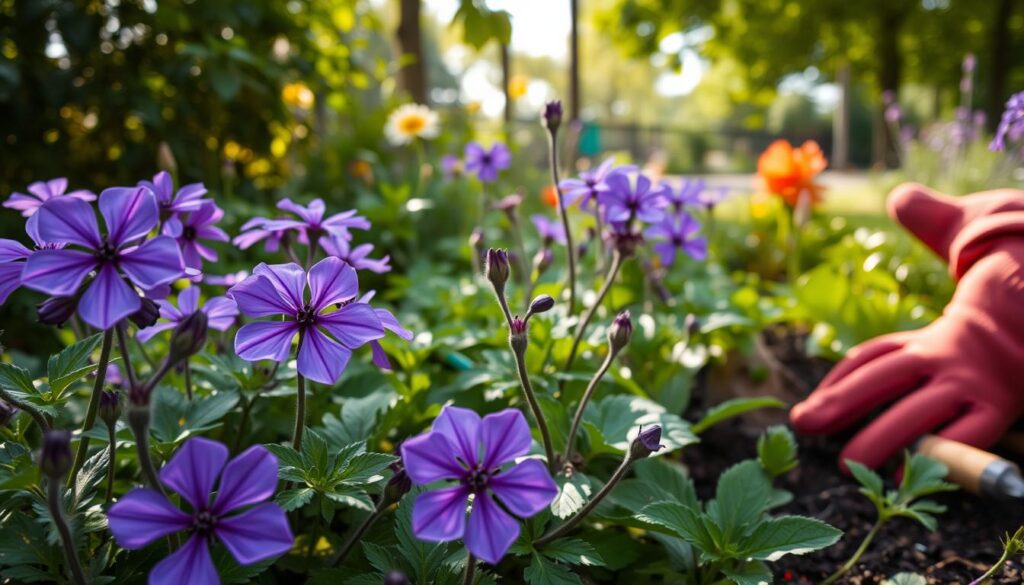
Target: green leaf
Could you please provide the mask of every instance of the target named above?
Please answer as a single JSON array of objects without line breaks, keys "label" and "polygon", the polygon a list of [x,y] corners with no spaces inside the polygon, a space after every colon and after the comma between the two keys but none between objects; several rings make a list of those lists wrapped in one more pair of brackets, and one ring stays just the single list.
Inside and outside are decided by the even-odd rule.
[{"label": "green leaf", "polygon": [[661,455],[700,441],[692,431],[689,423],[676,415],[667,412],[663,406],[650,400],[629,395],[614,395],[587,406],[585,418],[600,430],[605,442],[620,453],[625,452],[638,433],[641,426],[660,425],[662,429],[662,442],[667,447],[656,453]]},{"label": "green leaf", "polygon": [[215,567],[222,583],[233,584],[239,584],[250,583],[258,575],[266,571],[278,558],[274,557],[250,564],[243,565],[237,562],[225,547],[215,547],[212,555]]},{"label": "green leaf", "polygon": [[206,397],[195,396],[190,402],[183,393],[174,388],[166,386],[158,386],[154,392],[152,409],[151,428],[154,437],[162,443],[176,443],[184,440],[190,436],[219,426],[219,421],[237,405],[239,397],[237,391],[218,392]]},{"label": "green leaf", "polygon": [[353,485],[364,485],[374,483],[383,479],[382,471],[399,459],[395,456],[381,453],[366,452],[358,454],[348,460],[346,465],[337,471],[332,478],[335,481]]},{"label": "green leaf", "polygon": [[920,454],[907,454],[905,458],[904,475],[899,488],[899,493],[901,501],[908,501],[923,496],[940,492],[953,491],[959,488],[942,480],[948,475],[948,469],[943,463]]},{"label": "green leaf", "polygon": [[0,387],[30,395],[38,394],[32,382],[32,378],[27,370],[16,365],[0,362]]},{"label": "green leaf", "polygon": [[47,366],[48,378],[51,394],[60,395],[69,385],[95,370],[98,365],[89,363],[90,356],[100,343],[103,334],[96,334],[75,343],[49,358]]},{"label": "green leaf", "polygon": [[395,514],[395,536],[398,542],[398,551],[408,563],[413,572],[409,576],[411,581],[415,583],[434,583],[437,569],[441,566],[443,561],[449,554],[452,548],[448,543],[434,543],[419,540],[413,533],[411,525],[412,509],[412,504],[417,494],[422,492],[422,489],[414,489],[400,503]]},{"label": "green leaf", "polygon": [[862,464],[846,458],[845,463],[854,477],[863,487],[868,493],[876,495],[880,498],[884,497],[884,491],[883,480],[879,475]]},{"label": "green leaf", "polygon": [[355,487],[342,484],[336,487],[331,491],[325,493],[324,495],[331,500],[345,506],[353,507],[367,511],[373,511],[374,505],[368,494],[363,490]]},{"label": "green leaf", "polygon": [[883,581],[881,585],[927,585],[927,580],[922,576],[915,573],[901,572]]},{"label": "green leaf", "polygon": [[532,558],[530,565],[526,568],[523,574],[525,581],[531,585],[582,585],[582,582],[578,576],[565,567],[555,563],[539,555],[535,554]]},{"label": "green leaf", "polygon": [[786,516],[784,517],[767,519],[759,524],[751,535],[741,544],[741,552],[736,556],[773,562],[787,554],[799,555],[831,546],[841,537],[842,531],[816,519],[799,516]]},{"label": "green leaf", "polygon": [[738,398],[729,400],[710,408],[703,418],[692,426],[692,431],[698,435],[709,428],[726,420],[754,410],[765,408],[785,408],[786,404],[777,398],[769,397],[760,397],[756,398]]},{"label": "green leaf", "polygon": [[709,506],[708,513],[721,529],[726,542],[734,542],[756,523],[767,507],[772,495],[772,487],[757,461],[749,460],[732,466],[721,475],[717,484],[715,501]]},{"label": "green leaf", "polygon": [[733,569],[727,567],[722,569],[722,572],[734,583],[738,585],[770,585],[773,581],[772,573],[766,565],[759,561],[746,562],[741,568]]},{"label": "green leaf", "polygon": [[594,566],[604,566],[604,561],[594,548],[589,543],[579,539],[567,538],[561,538],[552,542],[540,550],[541,554],[551,559],[573,565]]},{"label": "green leaf", "polygon": [[797,447],[795,437],[787,427],[780,425],[770,427],[760,436],[757,446],[759,462],[764,470],[773,478],[781,475],[796,467],[798,463],[797,456]]},{"label": "green leaf", "polygon": [[323,417],[324,434],[332,444],[346,445],[367,440],[372,436],[380,413],[388,408],[389,404],[395,399],[395,393],[388,391],[378,391],[361,398],[346,398],[338,417],[328,413]]},{"label": "green leaf", "polygon": [[386,574],[393,569],[398,568],[393,560],[394,556],[392,552],[386,547],[367,541],[362,541],[361,544],[365,557],[370,564],[382,574]]},{"label": "green leaf", "polygon": [[662,493],[665,501],[675,501],[694,509],[699,509],[699,503],[692,480],[688,477],[682,465],[665,458],[647,458],[635,462],[632,467],[637,478],[654,487]]},{"label": "green leaf", "polygon": [[636,516],[639,520],[664,527],[685,540],[711,557],[717,556],[719,551],[718,545],[705,524],[706,516],[690,508],[677,503],[669,502],[661,502],[646,507]]},{"label": "green leaf", "polygon": [[562,519],[567,518],[583,507],[592,495],[590,480],[584,474],[576,472],[570,478],[566,478],[560,473],[556,479],[559,489],[558,493],[550,506],[551,511],[554,516]]},{"label": "green leaf", "polygon": [[301,487],[287,490],[280,492],[275,496],[274,501],[286,511],[289,511],[303,507],[308,504],[316,493],[314,489],[307,487]]}]

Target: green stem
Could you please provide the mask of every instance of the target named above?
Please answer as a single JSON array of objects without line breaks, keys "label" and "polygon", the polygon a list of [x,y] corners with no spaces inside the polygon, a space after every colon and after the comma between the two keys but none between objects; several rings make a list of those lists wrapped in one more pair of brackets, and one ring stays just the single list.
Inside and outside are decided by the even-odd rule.
[{"label": "green stem", "polygon": [[839,579],[853,568],[863,555],[886,521],[880,517],[876,522],[849,560],[845,563],[834,573],[827,578],[821,585],[830,585],[838,581]]},{"label": "green stem", "polygon": [[633,462],[633,456],[628,452],[619,467],[595,496],[582,508],[574,515],[561,524],[533,542],[534,547],[543,547],[569,532],[577,525],[613,490],[615,486],[627,473]]},{"label": "green stem", "polygon": [[145,348],[144,344],[137,338],[139,337],[134,337],[135,344],[138,349],[140,354],[149,367],[151,371],[155,371],[157,367],[157,364],[149,354]]},{"label": "green stem", "polygon": [[464,585],[472,585],[474,581],[475,577],[476,559],[472,553],[467,552],[466,567],[463,582]]},{"label": "green stem", "polygon": [[342,546],[334,559],[329,565],[333,567],[341,563],[347,556],[354,546],[382,515],[386,507],[383,497],[372,513],[366,517],[363,521],[348,538]]},{"label": "green stem", "polygon": [[232,454],[237,454],[240,448],[243,436],[244,436],[249,424],[251,410],[257,396],[252,397],[254,398],[244,400],[240,417],[239,427],[238,427],[232,448]]},{"label": "green stem", "polygon": [[183,365],[184,371],[184,378],[187,398],[190,402],[193,398],[193,389],[190,362],[188,358],[186,358]]},{"label": "green stem", "polygon": [[1004,549],[1003,553],[999,559],[980,577],[969,584],[970,585],[980,585],[989,579],[995,576],[997,572],[999,572],[1010,556],[1010,552],[1008,550]]},{"label": "green stem", "polygon": [[72,574],[72,580],[75,585],[85,585],[86,579],[75,546],[70,529],[65,518],[61,496],[61,481],[51,478],[48,482],[48,504],[52,518],[59,535],[64,551],[64,555]]},{"label": "green stem", "polygon": [[10,394],[7,390],[0,388],[0,397],[6,402],[29,414],[39,427],[41,431],[48,431],[51,427],[44,414],[33,405],[29,403],[19,400]]},{"label": "green stem", "polygon": [[533,391],[525,365],[525,352],[521,353],[513,350],[518,374],[526,399],[540,431],[548,463],[549,470],[554,470],[556,464],[552,442],[549,430],[540,408],[539,404]]},{"label": "green stem", "polygon": [[567,315],[571,316],[575,311],[576,289],[576,272],[575,249],[569,222],[559,181],[557,154],[557,130],[552,130],[548,132],[550,163],[553,185],[555,190],[560,219],[565,233],[568,265],[569,305]]},{"label": "green stem", "polygon": [[83,424],[75,459],[72,469],[68,477],[68,485],[72,484],[85,462],[87,456],[90,439],[85,433],[93,428],[97,415],[102,388],[105,381],[106,371],[109,361],[114,331],[108,328],[104,333],[93,391]]},{"label": "green stem", "polygon": [[116,453],[116,425],[108,426],[109,458],[107,472],[107,484],[105,500],[108,508],[112,499],[115,475]]},{"label": "green stem", "polygon": [[121,354],[125,372],[128,384],[128,388],[136,388],[136,380],[135,373],[129,353],[127,340],[125,332],[125,327],[122,323],[115,326],[119,350]]},{"label": "green stem", "polygon": [[295,419],[295,423],[292,442],[293,448],[297,451],[301,450],[305,419],[306,395],[306,382],[304,376],[297,374],[296,383],[297,381],[297,389]]},{"label": "green stem", "polygon": [[593,316],[605,297],[608,293],[623,263],[623,256],[617,249],[613,253],[612,261],[605,279],[595,301],[582,316],[580,321],[576,328],[570,352],[563,371],[567,372],[570,370],[576,356],[578,349],[587,327]]},{"label": "green stem", "polygon": [[618,352],[619,351],[609,346],[609,351],[604,361],[589,383],[580,401],[574,416],[570,430],[567,436],[564,457],[564,462],[570,462],[573,454],[575,437],[582,419],[585,408],[598,384],[607,372]]}]

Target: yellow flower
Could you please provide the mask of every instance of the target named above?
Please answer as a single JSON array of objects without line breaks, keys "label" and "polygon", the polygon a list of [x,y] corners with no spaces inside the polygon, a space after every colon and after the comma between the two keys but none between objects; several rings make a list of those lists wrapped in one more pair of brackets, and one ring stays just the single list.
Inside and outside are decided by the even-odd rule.
[{"label": "yellow flower", "polygon": [[508,93],[510,98],[513,100],[521,99],[527,92],[529,78],[523,75],[514,75],[509,81]]},{"label": "yellow flower", "polygon": [[307,110],[313,106],[315,100],[315,96],[308,86],[300,82],[286,84],[282,89],[282,99],[285,104],[289,106]]},{"label": "yellow flower", "polygon": [[437,137],[440,131],[438,114],[425,105],[415,104],[406,104],[396,109],[389,117],[385,126],[385,136],[392,145],[403,145],[408,144],[417,138],[430,139]]}]

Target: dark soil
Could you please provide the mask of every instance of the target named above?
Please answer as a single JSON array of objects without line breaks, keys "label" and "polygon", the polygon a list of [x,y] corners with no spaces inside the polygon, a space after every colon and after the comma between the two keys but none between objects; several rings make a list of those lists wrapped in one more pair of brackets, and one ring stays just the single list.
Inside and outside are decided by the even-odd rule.
[{"label": "dark soil", "polygon": [[[949,508],[939,519],[939,528],[934,534],[909,519],[895,519],[886,526],[861,560],[840,583],[851,585],[878,583],[900,572],[912,572],[924,576],[929,584],[966,584],[981,575],[1002,553],[1000,538],[1024,524],[1024,502],[1002,502],[983,499],[961,491],[932,497]],[[794,500],[778,512],[813,516],[843,530],[845,534],[839,543],[825,550],[802,556],[787,556],[773,565],[778,583],[818,584],[850,557],[872,525],[876,517],[873,505],[859,493],[855,482],[838,471],[837,460],[841,446],[848,436],[800,438],[800,466],[777,481],[777,486],[793,492]],[[748,418],[707,430],[701,445],[687,451],[687,462],[702,498],[712,497],[718,475],[733,463],[756,455],[756,439],[767,421]],[[798,398],[815,386],[828,370],[830,363],[804,357],[799,338],[767,335],[764,340],[770,369],[787,368],[787,373],[773,372],[775,393],[787,399]],[[994,582],[1000,584],[1024,584],[1024,559],[1019,557],[1010,561]],[[1021,458],[1009,453],[1000,453],[1009,459]]]}]

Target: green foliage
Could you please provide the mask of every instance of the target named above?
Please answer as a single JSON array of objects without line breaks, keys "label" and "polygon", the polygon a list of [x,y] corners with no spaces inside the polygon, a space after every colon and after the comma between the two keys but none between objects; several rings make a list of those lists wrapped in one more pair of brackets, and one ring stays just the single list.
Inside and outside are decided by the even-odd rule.
[{"label": "green foliage", "polygon": [[906,572],[901,572],[883,581],[881,585],[926,585],[927,583],[926,579],[919,574]]},{"label": "green foliage", "polygon": [[724,421],[754,410],[766,408],[785,408],[786,404],[777,398],[769,397],[762,397],[758,398],[737,398],[728,400],[709,409],[702,419],[693,425],[692,432],[698,435],[709,428]]},{"label": "green foliage", "polygon": [[884,490],[883,482],[880,476],[861,464],[851,460],[845,462],[855,478],[861,485],[860,491],[874,504],[878,513],[879,522],[884,522],[896,517],[905,517],[915,520],[933,532],[938,526],[934,514],[945,512],[946,507],[921,497],[937,493],[957,490],[956,486],[942,480],[948,472],[946,466],[940,462],[922,455],[907,453],[905,459],[903,479],[896,490]]},{"label": "green foliage", "polygon": [[792,432],[785,426],[777,425],[768,428],[764,434],[760,437],[757,444],[758,460],[765,472],[773,478],[783,474],[796,467],[798,463],[796,441]]}]

